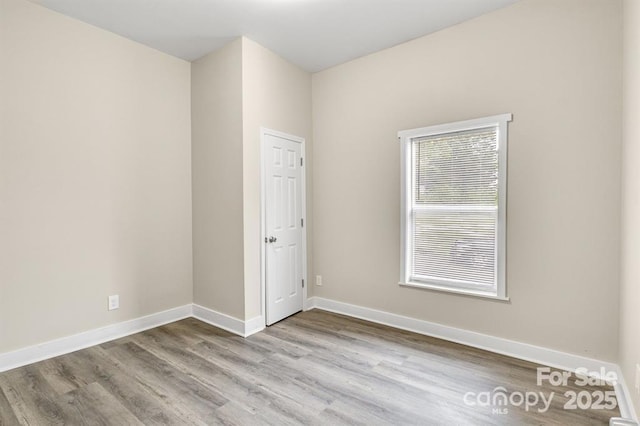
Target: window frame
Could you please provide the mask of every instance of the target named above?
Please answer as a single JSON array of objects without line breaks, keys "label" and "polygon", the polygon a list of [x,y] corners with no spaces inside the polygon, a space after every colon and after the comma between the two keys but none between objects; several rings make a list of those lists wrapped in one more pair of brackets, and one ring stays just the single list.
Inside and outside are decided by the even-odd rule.
[{"label": "window frame", "polygon": [[[401,147],[401,266],[400,286],[415,287],[452,293],[502,300],[509,300],[506,293],[506,221],[508,122],[512,121],[512,113],[498,115],[419,128],[399,131],[398,136]],[[498,199],[496,237],[497,249],[496,282],[493,288],[489,291],[458,283],[453,280],[449,283],[441,279],[430,281],[410,281],[412,250],[410,246],[412,239],[412,193],[413,181],[412,146],[413,140],[430,136],[473,130],[484,128],[497,128],[498,164]]]}]

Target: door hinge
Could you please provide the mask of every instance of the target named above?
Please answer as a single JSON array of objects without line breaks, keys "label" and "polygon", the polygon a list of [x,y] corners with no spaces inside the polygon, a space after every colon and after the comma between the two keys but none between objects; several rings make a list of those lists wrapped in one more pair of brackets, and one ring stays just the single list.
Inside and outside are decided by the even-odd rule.
[{"label": "door hinge", "polygon": [[304,220],[305,219],[301,218],[301,227],[304,227]]},{"label": "door hinge", "polygon": [[303,159],[301,156],[300,161],[300,166],[303,166]]},{"label": "door hinge", "polygon": [[302,279],[302,286],[304,289],[305,284],[304,279]]}]

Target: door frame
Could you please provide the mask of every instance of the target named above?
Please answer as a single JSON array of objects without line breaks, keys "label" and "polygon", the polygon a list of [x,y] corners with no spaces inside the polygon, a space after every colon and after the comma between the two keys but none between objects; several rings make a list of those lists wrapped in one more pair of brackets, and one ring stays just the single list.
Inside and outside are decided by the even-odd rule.
[{"label": "door frame", "polygon": [[266,183],[267,179],[265,161],[265,152],[266,136],[273,136],[289,140],[301,144],[301,155],[303,162],[301,177],[302,183],[301,193],[302,191],[301,202],[302,206],[301,213],[304,223],[302,229],[302,274],[304,281],[304,285],[302,289],[302,307],[304,311],[307,306],[307,289],[309,285],[309,281],[307,275],[307,230],[308,224],[306,210],[306,179],[307,161],[305,148],[307,143],[304,138],[273,130],[264,127],[260,127],[260,169],[261,182],[260,186],[261,222],[260,228],[261,262],[260,274],[261,280],[261,315],[264,321],[265,328],[267,320],[266,312],[267,308],[266,303],[266,245],[264,241],[266,237]]}]

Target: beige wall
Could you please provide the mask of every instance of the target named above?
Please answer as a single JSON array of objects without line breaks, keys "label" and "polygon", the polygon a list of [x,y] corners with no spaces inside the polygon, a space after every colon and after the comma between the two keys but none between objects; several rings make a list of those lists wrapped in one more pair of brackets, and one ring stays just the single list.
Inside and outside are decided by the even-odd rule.
[{"label": "beige wall", "polygon": [[[245,315],[247,320],[261,315],[260,260],[260,253],[262,242],[260,236],[260,187],[261,183],[260,142],[260,126],[305,138],[306,146],[307,165],[311,164],[311,78],[310,74],[293,65],[267,49],[247,38],[242,38],[243,68],[243,120],[244,138],[243,161],[244,238]],[[307,212],[311,212],[311,168],[307,166],[306,172],[307,184]],[[309,252],[308,270],[311,271],[311,257]],[[311,241],[311,232],[308,232],[308,247]],[[308,230],[311,222],[309,214],[307,220]]]},{"label": "beige wall", "polygon": [[261,248],[260,211],[260,127],[266,127],[304,137],[310,152],[311,120],[311,76],[248,38],[239,38],[225,47],[192,63],[193,188],[194,302],[240,319],[251,319],[261,315],[260,252]]},{"label": "beige wall", "polygon": [[[190,64],[22,0],[0,0],[0,172],[0,353],[190,303],[192,298],[190,150]],[[107,312],[107,296],[119,293],[121,309]]]},{"label": "beige wall", "polygon": [[192,147],[194,287],[194,302],[201,305],[240,319],[244,319],[243,202],[242,194],[243,189],[242,66],[242,40],[238,39],[223,48],[192,63]]},{"label": "beige wall", "polygon": [[640,215],[640,123],[638,119],[640,115],[640,3],[636,0],[624,0],[624,51],[623,74],[623,125],[622,224],[622,267],[620,295],[620,363],[624,376],[637,411],[640,416],[640,397],[634,388],[636,364],[640,363],[640,289]]},{"label": "beige wall", "polygon": [[[422,38],[350,62],[313,75],[314,178],[314,270],[323,276],[323,286],[314,288],[315,295],[608,361],[617,361],[618,318],[621,89],[621,2],[605,0],[524,0],[512,6]],[[507,285],[511,303],[501,302],[398,286],[400,267],[400,159],[396,131],[501,113],[513,113],[509,141]]]}]

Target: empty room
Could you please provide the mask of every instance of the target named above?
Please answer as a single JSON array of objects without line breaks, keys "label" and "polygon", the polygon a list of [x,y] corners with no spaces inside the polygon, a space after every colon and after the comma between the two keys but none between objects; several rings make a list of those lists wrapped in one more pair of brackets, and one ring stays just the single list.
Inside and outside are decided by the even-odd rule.
[{"label": "empty room", "polygon": [[640,395],[640,0],[0,0],[0,425],[639,425]]}]

